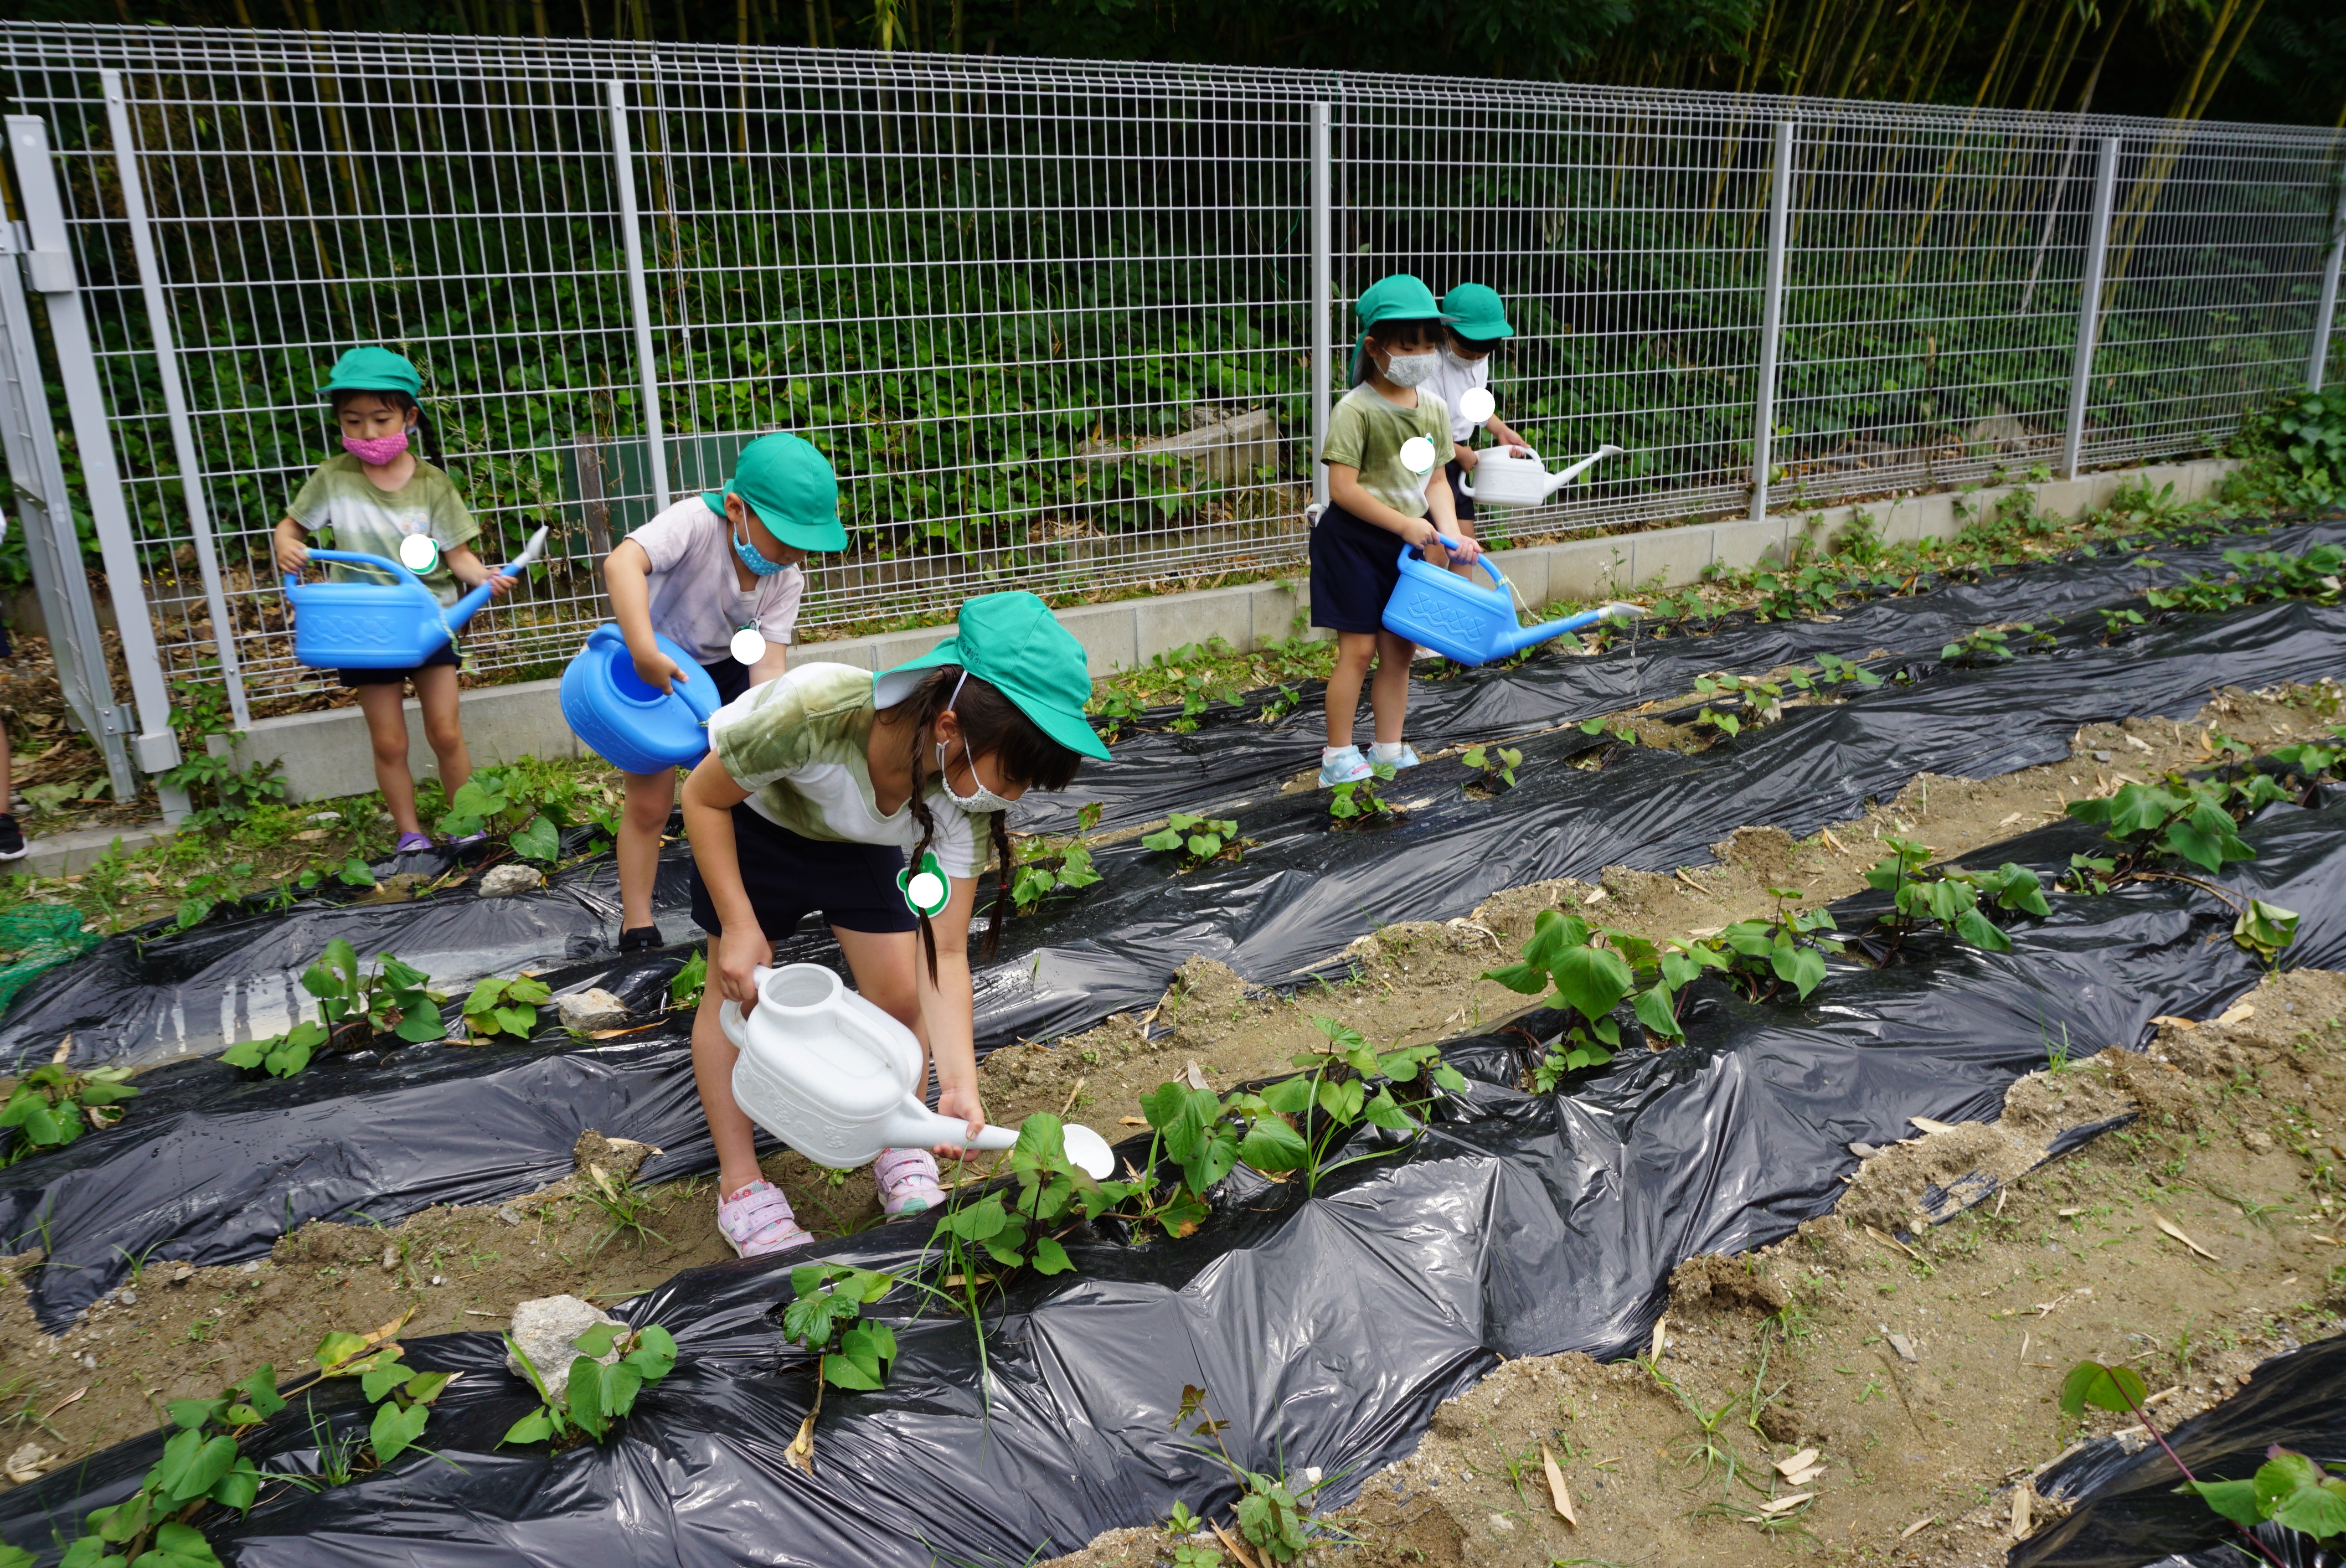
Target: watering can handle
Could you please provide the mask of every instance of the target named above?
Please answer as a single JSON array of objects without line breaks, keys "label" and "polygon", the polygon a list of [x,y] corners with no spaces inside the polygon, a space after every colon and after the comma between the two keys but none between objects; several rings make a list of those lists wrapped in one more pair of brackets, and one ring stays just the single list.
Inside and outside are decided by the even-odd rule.
[{"label": "watering can handle", "polygon": [[[1510,585],[1489,551],[1484,550],[1474,564],[1487,571],[1492,578],[1495,588],[1510,588]],[[1462,547],[1460,540],[1437,533],[1437,539],[1447,548],[1454,551]],[[1413,552],[1419,552],[1419,547],[1413,545],[1404,544],[1401,552],[1401,559],[1405,562]]]},{"label": "watering can handle", "polygon": [[[308,558],[312,561],[338,562],[367,565],[388,571],[412,581],[419,588],[425,587],[420,578],[404,565],[395,561],[371,554],[327,549],[312,549],[308,552]],[[299,574],[288,573],[284,575],[285,587],[292,587],[300,585]]]}]

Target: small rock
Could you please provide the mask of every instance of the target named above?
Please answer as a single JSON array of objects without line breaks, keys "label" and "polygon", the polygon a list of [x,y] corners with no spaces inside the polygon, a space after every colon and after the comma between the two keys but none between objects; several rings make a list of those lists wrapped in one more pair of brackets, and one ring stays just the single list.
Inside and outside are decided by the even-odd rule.
[{"label": "small rock", "polygon": [[304,820],[312,822],[335,822],[342,820],[340,812],[329,810],[309,814]]},{"label": "small rock", "polygon": [[[515,1306],[511,1320],[511,1339],[520,1352],[527,1357],[548,1392],[558,1402],[562,1400],[571,1364],[581,1356],[571,1342],[598,1322],[620,1326],[620,1320],[570,1295],[525,1299]],[[509,1351],[507,1368],[516,1378],[527,1378],[519,1360]],[[619,1358],[617,1345],[599,1359],[602,1364],[612,1364]]]},{"label": "small rock", "polygon": [[1512,1533],[1516,1528],[1515,1522],[1503,1514],[1494,1513],[1488,1516],[1488,1522],[1494,1532],[1502,1534]]},{"label": "small rock", "polygon": [[386,1244],[380,1259],[381,1267],[386,1270],[392,1270],[397,1268],[400,1260],[399,1250],[395,1244]]},{"label": "small rock", "polygon": [[1879,1151],[1874,1145],[1861,1142],[1852,1142],[1848,1145],[1851,1152],[1862,1159],[1873,1157]]},{"label": "small rock", "polygon": [[2242,1133],[2241,1140],[2245,1147],[2252,1153],[2266,1154],[2272,1152],[2275,1146],[2274,1140],[2265,1132],[2251,1129]]},{"label": "small rock", "polygon": [[648,1158],[664,1151],[637,1140],[609,1137],[592,1128],[582,1133],[574,1145],[574,1165],[581,1173],[599,1166],[607,1175],[622,1183],[631,1181]]},{"label": "small rock", "polygon": [[501,1206],[495,1210],[495,1217],[497,1220],[509,1226],[521,1226],[524,1222],[523,1216],[509,1204]]},{"label": "small rock", "polygon": [[430,1278],[430,1284],[435,1288],[445,1284],[444,1277],[435,1274]]},{"label": "small rock", "polygon": [[11,1454],[0,1468],[11,1482],[23,1485],[36,1480],[56,1463],[56,1457],[35,1442],[26,1442]]},{"label": "small rock", "polygon": [[507,864],[493,868],[481,878],[478,889],[479,896],[485,898],[502,897],[536,889],[545,885],[544,876],[532,866]]},{"label": "small rock", "polygon": [[241,1271],[247,1273],[256,1273],[260,1268],[260,1260],[256,1259],[244,1263],[241,1267]]},{"label": "small rock", "polygon": [[2106,749],[2096,749],[2092,754],[2095,760],[2103,763],[2109,763],[2112,759],[2112,753]]},{"label": "small rock", "polygon": [[630,1017],[629,1010],[619,997],[601,988],[593,988],[582,993],[557,997],[556,1003],[560,1020],[566,1028],[582,1033],[623,1027]]},{"label": "small rock", "polygon": [[1913,1362],[1920,1359],[1911,1340],[1904,1335],[1893,1332],[1887,1337],[1892,1347],[1903,1360]]},{"label": "small rock", "polygon": [[117,1298],[120,1304],[126,1306],[132,1306],[136,1304],[138,1298],[136,1288],[125,1287],[119,1290]]},{"label": "small rock", "polygon": [[184,1284],[194,1277],[195,1270],[193,1265],[184,1262],[174,1264],[165,1281],[171,1285]]}]

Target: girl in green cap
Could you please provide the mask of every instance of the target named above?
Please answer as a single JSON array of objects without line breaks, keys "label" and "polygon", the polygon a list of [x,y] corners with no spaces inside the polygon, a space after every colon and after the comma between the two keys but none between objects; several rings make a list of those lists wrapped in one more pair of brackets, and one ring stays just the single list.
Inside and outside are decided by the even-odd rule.
[{"label": "girl in green cap", "polygon": [[[1311,624],[1336,631],[1339,655],[1326,690],[1326,739],[1319,783],[1325,788],[1371,778],[1374,769],[1352,740],[1361,689],[1373,662],[1374,759],[1397,769],[1415,766],[1419,759],[1402,740],[1413,643],[1383,628],[1383,610],[1399,579],[1399,556],[1403,545],[1418,546],[1435,565],[1473,562],[1480,553],[1471,537],[1460,536],[1440,457],[1449,450],[1450,414],[1440,400],[1425,390],[1439,364],[1443,317],[1425,284],[1411,275],[1395,275],[1371,286],[1358,302],[1364,331],[1355,356],[1355,385],[1333,410],[1321,460],[1329,469],[1331,503],[1315,519],[1310,541]],[[1461,540],[1454,556],[1440,543],[1443,535]]]},{"label": "girl in green cap", "polygon": [[[604,574],[614,613],[640,679],[664,693],[677,681],[707,681],[722,703],[783,673],[806,583],[801,564],[811,551],[840,550],[845,546],[834,470],[820,451],[800,435],[775,432],[747,443],[722,489],[685,497],[628,535],[605,559]],[[626,802],[617,837],[617,860],[622,908],[620,952],[660,945],[650,908],[660,844],[676,797],[676,773],[671,769],[650,775],[624,773]],[[683,668],[658,650],[656,637],[666,636],[701,667]]]},{"label": "girl in green cap", "polygon": [[[304,534],[331,530],[331,547],[394,559],[414,571],[444,606],[453,605],[464,590],[490,579],[495,597],[509,593],[515,579],[492,574],[470,546],[481,530],[448,475],[417,452],[431,437],[420,408],[421,373],[411,361],[389,349],[370,346],[343,353],[321,391],[329,397],[344,451],[323,463],[305,484],[275,529],[274,554],[280,572],[299,574],[309,561]],[[413,683],[444,789],[453,796],[472,772],[458,716],[457,657],[452,644],[443,644],[420,667],[337,670],[339,685],[354,690],[367,722],[378,786],[399,833],[395,852],[403,854],[431,848],[417,814],[403,706],[405,686]],[[331,573],[338,580],[381,580],[385,574],[363,565],[336,563]]]},{"label": "girl in green cap", "polygon": [[1515,335],[1498,293],[1483,284],[1459,284],[1443,297],[1441,307],[1446,318],[1440,360],[1429,388],[1444,401],[1451,425],[1445,475],[1463,536],[1474,535],[1474,501],[1459,488],[1463,476],[1474,469],[1478,460],[1472,441],[1478,426],[1515,456],[1534,456],[1531,447],[1493,412],[1480,423],[1469,418],[1465,406],[1469,393],[1488,390],[1492,358],[1500,342]]},{"label": "girl in green cap", "polygon": [[[692,914],[707,932],[709,979],[693,1028],[694,1072],[719,1161],[719,1230],[742,1256],[776,1252],[809,1240],[782,1193],[761,1176],[753,1145],[755,1129],[730,1094],[737,1051],[719,1025],[720,1003],[756,1004],[752,971],[772,962],[773,946],[816,910],[833,932],[860,993],[920,1037],[937,1074],[940,1114],[964,1119],[973,1137],[985,1122],[978,1094],[968,938],[977,879],[990,841],[1000,874],[987,935],[988,957],[1010,912],[1010,849],[1003,812],[1029,788],[1065,789],[1085,758],[1107,756],[1083,713],[1091,687],[1083,649],[1034,595],[1012,591],[967,601],[954,636],[927,656],[877,676],[841,664],[805,663],[749,691],[710,717],[710,751],[685,782],[682,809],[694,858]],[[891,1148],[873,1166],[884,1210],[890,1217],[923,1211],[944,1201],[932,1151]]]}]

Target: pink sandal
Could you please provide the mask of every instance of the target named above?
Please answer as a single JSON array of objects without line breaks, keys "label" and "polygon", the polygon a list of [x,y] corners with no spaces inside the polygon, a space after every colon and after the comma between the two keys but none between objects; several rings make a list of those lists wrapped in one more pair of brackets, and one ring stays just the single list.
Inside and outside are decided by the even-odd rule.
[{"label": "pink sandal", "polygon": [[720,1232],[740,1257],[755,1257],[786,1250],[814,1240],[813,1236],[797,1224],[788,1198],[771,1183],[760,1180],[750,1184],[718,1204],[718,1222]]},{"label": "pink sandal", "polygon": [[926,1149],[886,1149],[874,1161],[873,1169],[885,1213],[892,1217],[918,1214],[944,1205],[945,1197],[933,1156]]}]

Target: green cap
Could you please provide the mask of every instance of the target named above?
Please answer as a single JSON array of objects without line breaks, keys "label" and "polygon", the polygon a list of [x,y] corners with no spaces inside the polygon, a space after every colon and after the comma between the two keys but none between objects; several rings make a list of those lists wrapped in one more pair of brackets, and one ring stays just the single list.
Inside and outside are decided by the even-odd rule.
[{"label": "green cap", "polygon": [[423,384],[419,369],[405,356],[384,347],[371,346],[349,350],[337,360],[327,382],[319,390],[325,393],[344,391],[400,392],[413,398],[420,398]]},{"label": "green cap", "polygon": [[1450,320],[1453,331],[1461,338],[1472,341],[1490,341],[1515,336],[1499,293],[1484,285],[1469,283],[1456,286],[1443,297],[1440,306]]},{"label": "green cap", "polygon": [[722,490],[704,493],[703,500],[714,512],[724,513],[726,495],[739,494],[770,531],[786,545],[808,551],[837,551],[846,548],[846,535],[838,517],[838,483],[831,463],[812,443],[795,434],[777,432],[757,438],[741,450],[730,479]]},{"label": "green cap", "polygon": [[874,676],[875,701],[880,708],[891,707],[909,696],[924,672],[944,666],[957,666],[992,685],[1058,744],[1085,757],[1105,759],[1110,755],[1084,714],[1093,691],[1084,649],[1038,596],[1025,591],[1007,591],[968,599],[960,608],[955,633],[926,655]]},{"label": "green cap", "polygon": [[1372,283],[1361,296],[1356,308],[1364,329],[1385,320],[1449,320],[1425,284],[1413,274],[1395,274]]}]

